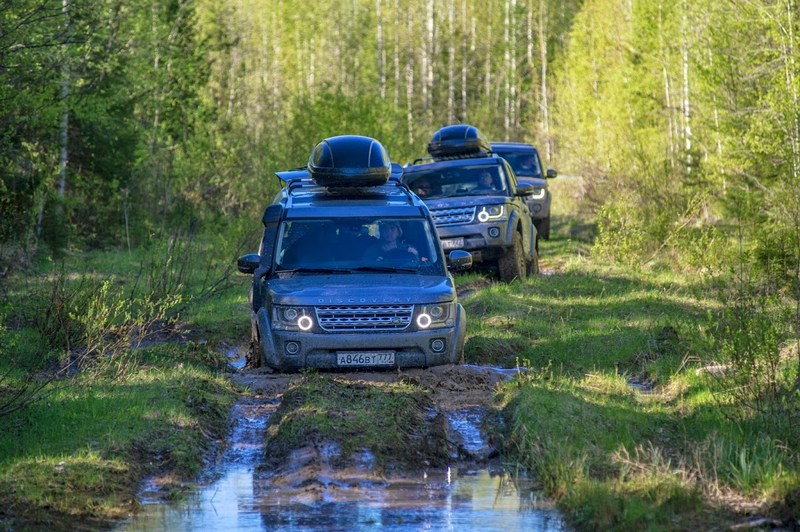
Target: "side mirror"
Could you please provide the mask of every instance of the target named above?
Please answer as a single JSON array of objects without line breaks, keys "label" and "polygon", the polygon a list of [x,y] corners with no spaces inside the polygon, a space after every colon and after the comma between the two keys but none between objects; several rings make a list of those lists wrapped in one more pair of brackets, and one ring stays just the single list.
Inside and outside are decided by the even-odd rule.
[{"label": "side mirror", "polygon": [[558,174],[557,170],[553,169],[547,169],[546,173],[546,177],[547,179],[554,178],[558,176]]},{"label": "side mirror", "polygon": [[529,196],[535,193],[535,187],[531,184],[527,183],[518,183],[516,191],[516,196]]},{"label": "side mirror", "polygon": [[237,261],[237,266],[240,273],[247,274],[253,274],[260,264],[260,255],[253,253],[240,257]]},{"label": "side mirror", "polygon": [[453,271],[461,271],[466,270],[472,267],[473,260],[471,254],[463,250],[454,250],[449,253],[449,269]]}]

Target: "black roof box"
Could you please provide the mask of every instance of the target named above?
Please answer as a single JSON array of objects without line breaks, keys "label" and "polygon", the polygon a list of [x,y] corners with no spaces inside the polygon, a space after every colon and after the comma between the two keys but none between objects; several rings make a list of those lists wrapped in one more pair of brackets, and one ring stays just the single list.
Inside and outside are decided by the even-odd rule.
[{"label": "black roof box", "polygon": [[440,159],[456,157],[483,156],[487,155],[491,150],[490,144],[486,137],[475,127],[467,124],[457,124],[443,127],[434,133],[428,147],[428,153],[435,159]]},{"label": "black roof box", "polygon": [[391,164],[388,153],[381,143],[374,139],[368,137],[355,135],[343,135],[325,139],[316,145],[312,151],[307,168],[311,177],[318,185],[328,187],[351,187],[378,186],[386,183],[391,173]]}]

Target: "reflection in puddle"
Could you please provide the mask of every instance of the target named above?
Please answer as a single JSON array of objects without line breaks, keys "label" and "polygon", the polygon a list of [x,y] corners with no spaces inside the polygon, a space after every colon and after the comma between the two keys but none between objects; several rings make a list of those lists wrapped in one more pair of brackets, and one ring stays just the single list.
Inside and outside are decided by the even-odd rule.
[{"label": "reflection in puddle", "polygon": [[228,364],[235,370],[240,370],[244,368],[246,364],[246,356],[247,352],[245,347],[239,346],[233,346],[225,350],[225,355],[228,360]]},{"label": "reflection in puddle", "polygon": [[[210,476],[211,480],[179,503],[167,505],[145,494],[141,497],[142,512],[121,528],[125,530],[303,530],[349,531],[377,528],[395,531],[438,530],[564,530],[564,524],[559,514],[539,498],[529,482],[523,478],[515,479],[486,467],[458,467],[430,470],[411,477],[394,476],[385,478],[373,474],[374,457],[365,451],[356,460],[356,465],[343,476],[328,477],[327,460],[338,453],[338,449],[324,447],[316,451],[323,459],[313,481],[282,484],[275,475],[257,470],[262,458],[267,421],[277,406],[277,401],[247,397],[237,404],[234,413],[235,424],[231,438],[231,446]],[[480,409],[464,409],[448,414],[451,432],[460,436],[462,448],[474,455],[480,455],[489,449],[479,432]],[[294,463],[303,467],[302,458]]]}]

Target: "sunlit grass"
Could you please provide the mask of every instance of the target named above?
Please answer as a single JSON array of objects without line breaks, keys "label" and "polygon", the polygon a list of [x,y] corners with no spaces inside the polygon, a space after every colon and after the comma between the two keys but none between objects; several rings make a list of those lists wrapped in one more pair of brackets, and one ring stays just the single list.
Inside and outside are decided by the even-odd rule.
[{"label": "sunlit grass", "polygon": [[718,311],[722,305],[700,279],[668,271],[634,271],[596,263],[577,252],[580,242],[561,242],[559,236],[543,244],[542,255],[557,266],[552,273],[505,285],[493,284],[474,294],[465,304],[469,317],[481,316],[468,322],[467,361],[524,367],[523,377],[507,385],[498,396],[510,425],[506,453],[536,475],[546,492],[557,499],[571,522],[580,528],[661,529],[706,527],[733,516],[715,501],[733,494],[757,500],[772,500],[798,484],[797,445],[790,446],[779,428],[753,412],[746,422],[732,420],[719,408],[723,395],[713,379],[698,369],[715,362],[706,337],[709,314]]}]

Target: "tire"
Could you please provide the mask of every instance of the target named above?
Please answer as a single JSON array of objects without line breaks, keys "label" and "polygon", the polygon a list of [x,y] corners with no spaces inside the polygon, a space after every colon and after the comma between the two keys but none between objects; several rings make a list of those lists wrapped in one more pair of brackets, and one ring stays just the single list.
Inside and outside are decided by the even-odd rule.
[{"label": "tire", "polygon": [[532,259],[528,265],[527,270],[527,275],[529,276],[538,275],[540,271],[539,264],[538,250],[534,250]]},{"label": "tire", "polygon": [[500,280],[503,282],[510,282],[516,279],[524,280],[527,275],[528,266],[526,262],[522,241],[522,237],[519,232],[515,232],[512,248],[505,253],[498,261],[499,273]]},{"label": "tire", "polygon": [[549,216],[540,220],[537,228],[540,237],[546,240],[550,240],[550,218]]},{"label": "tire", "polygon": [[251,339],[250,343],[249,350],[246,357],[246,367],[253,368],[258,368],[262,366],[262,349],[256,333]]}]

